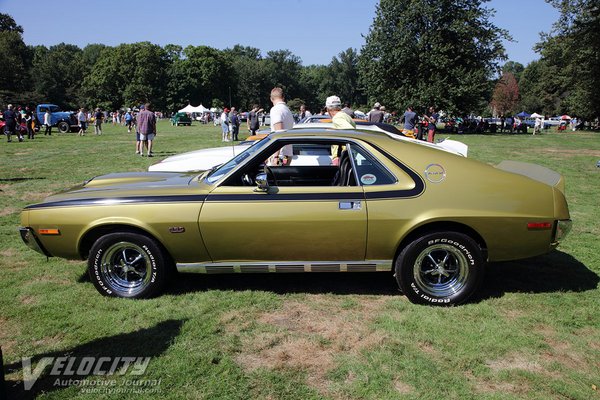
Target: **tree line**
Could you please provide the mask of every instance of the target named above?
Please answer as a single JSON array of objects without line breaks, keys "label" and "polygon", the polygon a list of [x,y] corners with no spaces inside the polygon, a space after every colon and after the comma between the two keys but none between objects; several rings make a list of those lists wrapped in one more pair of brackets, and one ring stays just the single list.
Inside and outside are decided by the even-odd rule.
[{"label": "tree line", "polygon": [[561,11],[552,32],[543,34],[535,48],[541,57],[526,66],[507,60],[502,40],[511,40],[508,32],[492,23],[493,10],[485,7],[486,0],[381,0],[376,7],[375,17],[360,51],[350,48],[332,58],[330,64],[304,66],[300,58],[288,50],[269,51],[265,55],[257,48],[238,45],[222,50],[203,45],[183,47],[175,44],[160,46],[147,42],[111,46],[92,44],[82,47],[63,43],[49,47],[25,45],[22,38],[23,30],[10,15],[0,14],[0,102],[24,104],[51,102],[68,109],[98,106],[108,110],[151,102],[157,110],[174,111],[189,103],[209,107],[235,106],[247,110],[255,103],[268,107],[270,88],[277,86],[283,87],[292,109],[304,103],[313,111],[320,109],[329,95],[335,94],[355,107],[367,110],[376,100],[391,110],[404,110],[409,104],[421,110],[433,106],[454,115],[503,113],[508,114],[523,110],[553,115],[571,113],[588,119],[600,115],[598,83],[600,76],[600,21],[597,0],[546,0]]}]

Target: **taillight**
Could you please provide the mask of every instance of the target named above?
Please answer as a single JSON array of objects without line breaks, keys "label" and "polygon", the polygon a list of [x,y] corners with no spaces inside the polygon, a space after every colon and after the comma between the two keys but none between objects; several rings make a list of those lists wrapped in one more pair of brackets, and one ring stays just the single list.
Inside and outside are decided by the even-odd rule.
[{"label": "taillight", "polygon": [[553,224],[550,222],[531,222],[527,224],[528,231],[529,230],[548,230],[552,228]]}]

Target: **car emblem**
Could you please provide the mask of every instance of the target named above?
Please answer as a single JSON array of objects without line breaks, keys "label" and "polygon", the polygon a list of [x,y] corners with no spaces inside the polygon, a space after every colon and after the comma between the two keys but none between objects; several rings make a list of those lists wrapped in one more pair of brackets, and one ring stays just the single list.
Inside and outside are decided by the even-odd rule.
[{"label": "car emblem", "polygon": [[445,178],[446,176],[446,172],[444,168],[440,165],[438,164],[431,164],[426,167],[425,172],[425,176],[427,180],[433,183],[438,183],[442,182]]},{"label": "car emblem", "polygon": [[374,184],[377,180],[377,178],[375,175],[371,174],[365,174],[360,177],[360,179],[361,183],[365,185],[370,185]]},{"label": "car emblem", "polygon": [[183,233],[185,232],[185,228],[183,227],[179,227],[175,226],[177,227],[170,227],[169,230],[170,233]]}]

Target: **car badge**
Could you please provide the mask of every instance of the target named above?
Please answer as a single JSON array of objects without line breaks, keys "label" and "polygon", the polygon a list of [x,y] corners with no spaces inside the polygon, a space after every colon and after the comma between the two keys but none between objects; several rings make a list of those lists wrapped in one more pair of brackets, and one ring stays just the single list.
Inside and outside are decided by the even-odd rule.
[{"label": "car badge", "polygon": [[371,174],[365,174],[360,177],[360,179],[361,183],[365,185],[370,185],[374,184],[377,180],[377,178],[375,175]]},{"label": "car badge", "polygon": [[185,227],[170,227],[169,230],[170,233],[184,233],[185,231]]},{"label": "car badge", "polygon": [[433,183],[438,183],[442,182],[445,178],[446,176],[446,172],[444,168],[440,165],[438,164],[431,164],[426,167],[425,172],[425,176],[427,180]]}]

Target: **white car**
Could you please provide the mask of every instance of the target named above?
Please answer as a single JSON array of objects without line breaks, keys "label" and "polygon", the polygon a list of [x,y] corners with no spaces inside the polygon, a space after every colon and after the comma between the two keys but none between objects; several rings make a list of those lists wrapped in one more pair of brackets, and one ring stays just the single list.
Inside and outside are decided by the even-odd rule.
[{"label": "white car", "polygon": [[[147,171],[162,172],[191,172],[208,170],[228,161],[259,141],[252,142],[241,142],[237,145],[203,149],[188,152],[168,157],[150,166]],[[424,146],[431,147],[466,157],[467,156],[468,146],[460,142],[448,139],[434,144],[405,137],[391,125],[383,124],[358,124],[356,130],[382,132],[397,140],[414,141]],[[333,157],[330,150],[325,147],[313,146],[309,148],[294,146],[294,153],[291,164],[299,166],[320,165],[331,165]],[[316,129],[323,128],[333,130],[331,123],[312,123],[308,124],[296,124],[292,130]]]}]

